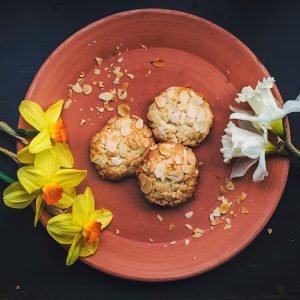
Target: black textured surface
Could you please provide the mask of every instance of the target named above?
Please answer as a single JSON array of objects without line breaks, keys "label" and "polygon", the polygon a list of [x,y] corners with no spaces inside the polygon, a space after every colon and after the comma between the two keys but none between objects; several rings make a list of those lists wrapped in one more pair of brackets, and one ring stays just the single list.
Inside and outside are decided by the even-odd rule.
[{"label": "black textured surface", "polygon": [[[274,230],[270,236],[265,229],[246,250],[224,265],[210,272],[197,277],[181,281],[161,284],[133,282],[112,277],[94,270],[79,262],[70,268],[65,267],[65,251],[54,242],[40,225],[34,231],[33,224],[33,213],[30,208],[20,211],[7,208],[0,202],[0,299],[210,299],[300,299],[300,277],[299,273],[300,261],[300,205],[298,191],[300,163],[294,161],[291,166],[288,182],[279,206],[267,227]],[[156,1],[137,0],[133,1],[82,1],[2,1],[0,8],[0,119],[16,126],[18,115],[17,108],[35,74],[43,62],[56,47],[69,36],[86,25],[105,16],[121,11],[139,8],[159,7],[185,11],[205,18],[227,29],[243,41],[260,59],[269,71],[277,80],[277,84],[285,100],[292,99],[299,93],[300,41],[299,37],[300,21],[299,14],[300,2],[291,0],[281,1],[228,1]],[[295,144],[300,146],[300,115],[293,114],[289,117]],[[16,165],[0,154],[0,168],[15,177]],[[15,142],[0,133],[0,145],[14,150]],[[0,192],[7,186],[0,181]]]}]

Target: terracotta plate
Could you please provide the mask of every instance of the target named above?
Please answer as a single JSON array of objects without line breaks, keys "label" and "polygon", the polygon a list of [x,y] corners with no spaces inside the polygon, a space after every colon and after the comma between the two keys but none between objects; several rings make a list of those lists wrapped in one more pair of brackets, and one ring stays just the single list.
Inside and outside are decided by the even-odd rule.
[{"label": "terracotta plate", "polygon": [[[88,95],[73,94],[73,103],[69,109],[62,112],[68,127],[69,143],[74,156],[77,168],[88,169],[87,178],[80,187],[79,192],[87,185],[91,186],[96,196],[97,208],[104,207],[113,211],[114,219],[109,228],[103,232],[99,248],[96,254],[82,261],[99,270],[113,275],[131,279],[150,281],[166,281],[194,276],[216,267],[233,257],[250,243],[263,228],[273,213],[279,201],[286,182],[289,165],[288,160],[268,158],[267,165],[270,175],[261,183],[252,183],[251,177],[253,170],[245,177],[235,182],[236,188],[227,195],[232,201],[242,191],[246,192],[249,200],[234,208],[237,215],[232,221],[232,230],[224,230],[225,221],[212,229],[208,218],[210,211],[218,205],[219,187],[230,174],[231,167],[224,164],[219,150],[221,136],[227,123],[230,112],[228,106],[234,103],[235,94],[245,85],[254,85],[265,76],[269,74],[252,52],[236,38],[218,26],[198,17],[180,12],[156,9],[147,9],[120,13],[100,20],[86,27],[73,35],[54,51],[44,64],[36,76],[25,98],[39,102],[45,108],[58,99],[68,99],[68,84],[75,83],[81,72],[85,72],[85,82],[104,81],[105,90],[119,87],[113,84],[112,63],[134,75],[134,79],[124,76],[120,82],[129,82],[127,103],[131,106],[132,113],[145,119],[147,108],[153,97],[161,91],[171,86],[188,84],[205,95],[212,108],[215,118],[212,130],[206,141],[194,151],[203,165],[196,195],[190,202],[177,208],[163,209],[149,205],[141,194],[135,177],[113,183],[100,179],[89,160],[89,140],[116,111],[97,113],[96,106],[102,106],[102,102],[97,98],[101,91],[99,87],[92,85],[93,91]],[[187,223],[194,225],[206,231],[200,239],[191,238],[191,232],[183,226]],[[94,57],[100,57],[105,59],[100,67],[101,75],[94,75],[96,65]],[[158,69],[149,63],[155,58],[162,58],[165,66]],[[191,210],[195,213],[191,219],[185,219],[184,214]],[[240,209],[242,205],[249,210],[249,214],[241,214]],[[170,222],[176,226],[172,231],[168,229]],[[45,224],[48,217],[45,213],[41,221]],[[163,222],[158,222],[157,213],[163,217]],[[276,98],[281,100],[278,90],[275,89]],[[184,245],[185,238],[190,240],[190,245]],[[114,49],[121,51],[121,55],[115,55]],[[122,101],[118,101],[110,106],[115,107]],[[81,119],[85,119],[87,123],[80,125]],[[120,231],[120,235],[115,235],[115,229]],[[21,119],[19,126],[26,126]],[[138,44],[145,45],[149,49],[145,49]],[[128,99],[134,98],[133,103]]]}]

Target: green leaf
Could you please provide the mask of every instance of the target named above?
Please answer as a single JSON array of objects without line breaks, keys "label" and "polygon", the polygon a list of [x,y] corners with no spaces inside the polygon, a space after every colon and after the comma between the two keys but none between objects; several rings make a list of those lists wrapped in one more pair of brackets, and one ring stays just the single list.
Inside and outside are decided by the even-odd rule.
[{"label": "green leaf", "polygon": [[6,182],[11,184],[12,183],[16,181],[10,177],[6,174],[4,172],[0,171],[0,179],[4,180]]},{"label": "green leaf", "polygon": [[39,132],[38,130],[34,130],[33,128],[33,130],[23,129],[16,129],[15,132],[22,136],[27,137],[35,137]]}]

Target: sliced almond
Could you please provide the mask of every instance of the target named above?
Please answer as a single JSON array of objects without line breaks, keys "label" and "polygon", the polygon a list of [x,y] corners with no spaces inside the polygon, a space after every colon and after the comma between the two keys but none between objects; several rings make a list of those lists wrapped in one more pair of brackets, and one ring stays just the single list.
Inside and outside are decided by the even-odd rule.
[{"label": "sliced almond", "polygon": [[152,181],[148,178],[146,178],[146,183],[142,186],[141,187],[142,192],[145,194],[149,194],[151,192],[152,188]]},{"label": "sliced almond", "polygon": [[136,128],[139,129],[143,129],[141,128],[145,125],[144,124],[143,120],[139,118],[136,122],[135,125]]},{"label": "sliced almond", "polygon": [[163,217],[158,214],[156,215],[158,216],[156,216],[159,222],[162,222],[163,221]]},{"label": "sliced almond", "polygon": [[186,247],[190,242],[190,240],[189,239],[185,239],[184,244]]},{"label": "sliced almond", "polygon": [[118,114],[123,117],[126,116],[128,116],[130,112],[130,107],[126,104],[122,103],[124,104],[120,104],[117,109],[118,110]]},{"label": "sliced almond", "polygon": [[117,150],[117,146],[115,142],[114,144],[113,142],[109,140],[107,143],[106,148],[107,146],[107,150],[113,153]]},{"label": "sliced almond", "polygon": [[166,104],[166,98],[161,96],[157,97],[156,96],[155,101],[156,105],[160,108],[164,107]]},{"label": "sliced almond", "polygon": [[128,155],[128,147],[123,143],[121,143],[119,149],[120,156],[123,158],[126,158]]},{"label": "sliced almond", "polygon": [[218,206],[217,208],[213,210],[212,214],[214,217],[218,217],[221,216],[220,208]]},{"label": "sliced almond", "polygon": [[92,91],[92,86],[87,84],[85,84],[84,83],[83,88],[82,90],[85,95],[87,95],[91,93]]},{"label": "sliced almond", "polygon": [[154,172],[156,178],[162,178],[165,174],[165,164],[162,162],[161,162],[157,164]]},{"label": "sliced almond", "polygon": [[185,224],[184,226],[189,230],[192,231],[193,230],[193,226],[189,224]]},{"label": "sliced almond", "polygon": [[121,158],[113,157],[112,157],[111,161],[112,159],[112,164],[116,166],[118,166],[122,164],[122,159]]},{"label": "sliced almond", "polygon": [[127,91],[125,90],[124,92],[123,89],[118,89],[117,94],[118,94],[118,98],[121,100],[125,100],[127,97]]},{"label": "sliced almond", "polygon": [[164,144],[159,144],[158,148],[160,153],[161,154],[165,156],[169,157],[171,156],[173,152],[173,148],[168,144],[162,143]]},{"label": "sliced almond", "polygon": [[194,214],[193,211],[188,211],[190,212],[185,213],[185,218],[190,219],[193,215]]},{"label": "sliced almond", "polygon": [[184,175],[184,174],[181,170],[177,170],[175,171],[169,172],[169,175],[168,173],[167,178],[171,180],[171,181],[180,182],[182,179],[183,181]]},{"label": "sliced almond", "polygon": [[242,192],[241,194],[237,196],[236,201],[237,204],[239,204],[246,199],[247,195],[245,192]]},{"label": "sliced almond", "polygon": [[226,189],[232,191],[233,191],[235,187],[234,186],[233,182],[230,180],[226,180]]},{"label": "sliced almond", "polygon": [[241,207],[241,213],[244,214],[248,214],[249,212],[249,210],[247,208],[243,207]]},{"label": "sliced almond", "polygon": [[192,237],[195,238],[200,238],[204,232],[203,230],[199,228],[195,228],[194,230],[193,228]]},{"label": "sliced almond", "polygon": [[175,163],[179,165],[180,164],[182,163],[182,160],[180,155],[176,155],[174,158]]},{"label": "sliced almond", "polygon": [[95,75],[99,75],[101,73],[100,69],[96,69],[98,68],[94,69],[94,73]]},{"label": "sliced almond", "polygon": [[121,134],[122,136],[126,136],[130,135],[131,131],[131,120],[129,119],[123,119],[125,120],[121,120],[120,125],[121,123],[121,129],[120,127]]},{"label": "sliced almond", "polygon": [[121,57],[117,59],[117,62],[121,63],[122,62],[123,62],[124,57]]},{"label": "sliced almond", "polygon": [[120,230],[119,229],[115,229],[115,234],[118,235],[120,234]]},{"label": "sliced almond", "polygon": [[135,78],[134,77],[134,75],[130,73],[127,73],[126,76],[127,76],[131,79]]},{"label": "sliced almond", "polygon": [[113,94],[110,92],[104,92],[99,95],[99,99],[107,102],[112,100],[113,98]]},{"label": "sliced almond", "polygon": [[72,85],[72,90],[76,93],[82,93],[82,88],[78,82],[74,85]]},{"label": "sliced almond", "polygon": [[188,150],[187,153],[187,160],[190,165],[195,166],[196,164],[196,158],[194,154],[191,150]]},{"label": "sliced almond", "polygon": [[170,231],[172,231],[175,227],[175,225],[171,223],[170,222],[168,229]]},{"label": "sliced almond", "polygon": [[95,57],[95,60],[98,66],[99,65],[100,67],[101,63],[102,65],[103,59],[99,57]]},{"label": "sliced almond", "polygon": [[150,62],[153,66],[158,67],[164,67],[164,60],[160,58],[155,58]]},{"label": "sliced almond", "polygon": [[220,210],[221,214],[225,214],[230,210],[232,206],[232,202],[223,202],[220,207]]},{"label": "sliced almond", "polygon": [[189,165],[182,165],[181,170],[182,168],[183,173],[188,174],[192,172],[194,168],[193,166]]},{"label": "sliced almond", "polygon": [[69,109],[72,103],[72,99],[68,99],[65,103],[64,105],[64,109]]},{"label": "sliced almond", "polygon": [[143,174],[140,174],[139,177],[140,182],[141,186],[144,186],[146,184],[147,180],[147,176]]},{"label": "sliced almond", "polygon": [[148,49],[146,45],[140,44],[138,44],[139,47],[146,50]]},{"label": "sliced almond", "polygon": [[222,195],[225,195],[226,193],[226,191],[223,185],[220,185],[219,189],[219,193]]},{"label": "sliced almond", "polygon": [[267,230],[268,234],[270,234],[271,235],[273,230],[271,229],[273,228],[268,228]]},{"label": "sliced almond", "polygon": [[224,226],[224,230],[230,230],[232,227],[232,225],[230,224],[225,224]]},{"label": "sliced almond", "polygon": [[185,90],[183,91],[179,94],[179,99],[181,103],[186,104],[188,102],[189,98],[189,93]]},{"label": "sliced almond", "polygon": [[220,220],[218,216],[217,218],[215,218],[213,222],[210,223],[214,226],[215,226],[219,224],[220,222]]}]

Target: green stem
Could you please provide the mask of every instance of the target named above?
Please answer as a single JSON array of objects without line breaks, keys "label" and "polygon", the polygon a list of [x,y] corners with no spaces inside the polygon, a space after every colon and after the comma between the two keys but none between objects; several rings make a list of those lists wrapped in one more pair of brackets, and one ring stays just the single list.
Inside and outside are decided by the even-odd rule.
[{"label": "green stem", "polygon": [[4,148],[0,147],[0,152],[1,152],[13,159],[15,162],[19,164],[18,158],[16,153],[10,151]]},{"label": "green stem", "polygon": [[34,137],[40,132],[36,130],[35,130],[19,129],[14,130],[19,134],[25,137]]},{"label": "green stem", "polygon": [[287,138],[285,141],[284,147],[285,145],[285,150],[286,150],[295,157],[295,158],[300,159],[300,151],[293,145],[291,141]]},{"label": "green stem", "polygon": [[11,184],[12,183],[16,181],[10,177],[6,174],[4,172],[0,171],[0,179],[1,179],[6,182]]}]

